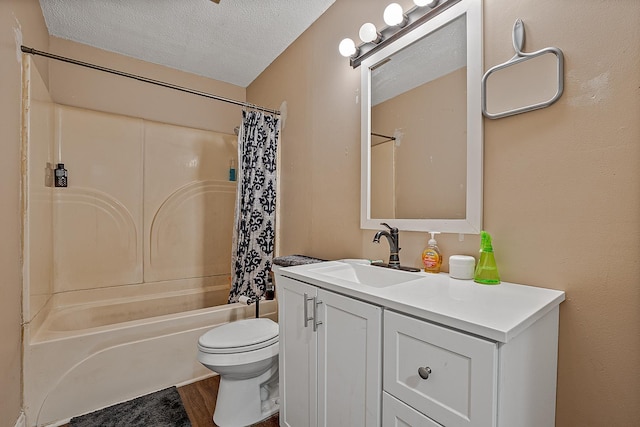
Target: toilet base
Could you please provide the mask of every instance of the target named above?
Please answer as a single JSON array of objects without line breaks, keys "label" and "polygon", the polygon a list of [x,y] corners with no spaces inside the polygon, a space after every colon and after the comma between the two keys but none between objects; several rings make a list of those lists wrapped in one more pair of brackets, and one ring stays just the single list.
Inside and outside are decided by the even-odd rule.
[{"label": "toilet base", "polygon": [[259,422],[273,415],[279,411],[278,363],[256,378],[239,380],[220,375],[220,382],[213,419],[214,423],[221,427],[245,427]]}]

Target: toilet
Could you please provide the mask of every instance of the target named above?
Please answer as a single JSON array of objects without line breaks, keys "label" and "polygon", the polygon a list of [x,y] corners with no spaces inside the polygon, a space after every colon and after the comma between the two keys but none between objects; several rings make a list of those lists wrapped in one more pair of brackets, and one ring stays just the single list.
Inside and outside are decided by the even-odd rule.
[{"label": "toilet", "polygon": [[279,411],[278,366],[278,324],[267,318],[253,318],[235,321],[216,327],[202,335],[198,341],[198,360],[206,367],[220,375],[220,381],[213,419],[214,423],[222,427],[243,427],[262,421]]}]

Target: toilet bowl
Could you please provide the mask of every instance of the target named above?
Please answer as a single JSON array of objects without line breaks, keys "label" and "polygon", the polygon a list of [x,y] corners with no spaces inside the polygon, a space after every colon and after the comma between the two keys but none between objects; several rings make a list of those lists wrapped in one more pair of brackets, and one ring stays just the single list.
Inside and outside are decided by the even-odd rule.
[{"label": "toilet bowl", "polygon": [[198,339],[198,360],[206,367],[219,374],[220,382],[213,419],[214,423],[222,427],[240,427],[251,425],[267,418],[279,411],[278,366],[278,324],[267,318],[256,318],[236,321],[213,328]]}]

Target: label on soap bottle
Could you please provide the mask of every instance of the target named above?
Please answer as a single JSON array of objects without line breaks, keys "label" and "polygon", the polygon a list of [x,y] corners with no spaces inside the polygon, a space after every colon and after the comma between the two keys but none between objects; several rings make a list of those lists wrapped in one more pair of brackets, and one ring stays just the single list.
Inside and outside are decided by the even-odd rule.
[{"label": "label on soap bottle", "polygon": [[437,273],[440,271],[441,261],[441,257],[439,253],[434,249],[428,248],[423,252],[422,256],[422,260],[424,267],[424,271],[428,272]]}]

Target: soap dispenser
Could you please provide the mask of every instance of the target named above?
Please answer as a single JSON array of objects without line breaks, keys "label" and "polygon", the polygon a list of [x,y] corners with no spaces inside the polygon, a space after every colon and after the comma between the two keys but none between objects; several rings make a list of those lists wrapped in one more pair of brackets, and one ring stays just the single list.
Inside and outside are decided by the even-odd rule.
[{"label": "soap dispenser", "polygon": [[424,250],[422,254],[422,260],[424,267],[424,272],[435,273],[439,273],[442,263],[442,256],[435,239],[435,235],[441,233],[437,232],[428,232],[431,234],[431,238],[429,239],[427,247]]},{"label": "soap dispenser", "polygon": [[486,231],[481,231],[481,241],[480,258],[475,270],[474,277],[474,281],[481,284],[492,285],[500,284],[500,279],[496,263],[492,245],[491,236]]}]

